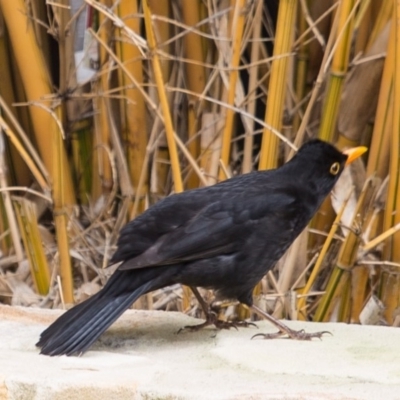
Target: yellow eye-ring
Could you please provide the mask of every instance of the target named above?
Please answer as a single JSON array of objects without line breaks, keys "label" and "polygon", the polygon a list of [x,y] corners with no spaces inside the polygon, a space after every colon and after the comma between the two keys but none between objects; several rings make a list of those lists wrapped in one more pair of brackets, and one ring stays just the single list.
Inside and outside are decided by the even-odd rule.
[{"label": "yellow eye-ring", "polygon": [[336,162],[332,164],[330,168],[330,173],[333,175],[337,175],[339,173],[340,169],[340,163],[338,162]]}]

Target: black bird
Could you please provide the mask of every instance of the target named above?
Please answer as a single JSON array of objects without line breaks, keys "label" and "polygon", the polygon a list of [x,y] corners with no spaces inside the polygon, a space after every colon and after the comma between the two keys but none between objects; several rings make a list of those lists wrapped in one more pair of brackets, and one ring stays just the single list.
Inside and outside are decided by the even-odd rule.
[{"label": "black bird", "polygon": [[[265,337],[274,337],[284,334],[297,339],[309,339],[322,336],[322,332],[308,333],[294,331],[253,305],[252,294],[253,288],[275,264],[308,223],[331,190],[345,167],[367,149],[358,147],[342,153],[330,144],[317,140],[312,140],[301,147],[295,157],[278,169],[250,173],[232,178],[213,186],[188,191],[166,197],[121,229],[116,251],[111,260],[111,264],[123,262],[110,278],[104,288],[87,300],[66,312],[43,332],[37,345],[45,355],[79,354],[87,350],[106,329],[141,295],[160,288],[178,283],[193,287],[213,288],[217,299],[232,299],[242,303],[278,326],[279,333]],[[210,324],[222,327],[225,323],[220,323],[201,298],[198,292],[193,289],[207,315],[207,321],[199,327]]]}]

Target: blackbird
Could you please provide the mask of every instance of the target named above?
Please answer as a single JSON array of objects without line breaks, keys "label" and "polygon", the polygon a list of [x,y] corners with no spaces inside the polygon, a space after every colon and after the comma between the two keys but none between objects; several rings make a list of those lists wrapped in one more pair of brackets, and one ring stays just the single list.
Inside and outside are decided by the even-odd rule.
[{"label": "blackbird", "polygon": [[122,228],[117,244],[117,249],[111,259],[110,264],[122,262],[102,289],[90,298],[67,311],[43,332],[37,345],[46,356],[79,354],[87,350],[110,325],[143,294],[178,283],[192,287],[207,316],[206,322],[193,329],[212,324],[220,328],[229,324],[219,320],[209,308],[195,287],[214,289],[217,300],[230,299],[244,304],[254,312],[266,318],[278,327],[278,333],[264,336],[270,338],[285,334],[292,338],[305,340],[321,336],[323,332],[309,333],[292,330],[253,304],[252,293],[254,287],[275,264],[308,223],[331,190],[345,167],[365,151],[365,147],[357,147],[342,153],[328,143],[318,140],[312,140],[303,145],[292,159],[281,167],[273,170],[254,172],[229,179],[215,185],[172,195],[160,201]]}]

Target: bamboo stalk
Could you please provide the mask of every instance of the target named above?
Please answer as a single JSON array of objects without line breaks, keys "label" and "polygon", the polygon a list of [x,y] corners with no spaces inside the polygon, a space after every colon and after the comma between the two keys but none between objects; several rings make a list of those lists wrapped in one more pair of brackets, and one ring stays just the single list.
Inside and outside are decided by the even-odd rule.
[{"label": "bamboo stalk", "polygon": [[37,221],[38,217],[36,213],[34,204],[26,199],[20,198],[13,201],[16,213],[20,231],[24,246],[29,262],[32,276],[37,292],[43,296],[48,294],[50,285],[50,272],[49,268],[42,243]]},{"label": "bamboo stalk", "polygon": [[372,12],[372,0],[362,0],[359,8],[357,14],[354,25],[354,30],[356,33],[354,48],[354,52],[356,56],[364,52],[368,42],[371,30]]},{"label": "bamboo stalk", "polygon": [[380,88],[376,114],[368,160],[367,169],[367,175],[369,176],[374,173],[382,179],[386,176],[388,168],[389,152],[390,129],[393,124],[392,117],[393,119],[393,79],[395,60],[395,38],[396,30],[392,25],[389,37],[388,50],[384,66]]},{"label": "bamboo stalk", "polygon": [[71,135],[71,149],[73,162],[77,177],[77,193],[79,204],[84,205],[88,205],[92,186],[92,180],[93,174],[92,165],[87,163],[91,158],[93,150],[93,133],[90,125],[86,121],[79,125],[74,123],[74,131]]},{"label": "bamboo stalk", "polygon": [[[91,180],[93,173],[92,168],[87,166],[87,162],[90,158],[92,149],[92,133],[89,129],[89,122],[88,118],[82,119],[85,105],[82,97],[82,89],[77,80],[77,69],[75,63],[75,30],[78,13],[82,11],[85,6],[83,3],[79,10],[73,16],[72,11],[73,7],[70,0],[61,0],[49,5],[52,10],[52,18],[51,22],[52,28],[58,42],[59,68],[59,92],[64,95],[67,95],[73,87],[73,96],[66,96],[66,101],[62,101],[60,105],[62,109],[63,124],[64,128],[69,134],[71,139],[72,159],[74,166],[74,171],[77,176],[78,183],[77,194],[82,204],[87,203],[91,189]],[[47,57],[47,59],[53,61],[53,57]],[[77,156],[82,157],[83,163]],[[82,164],[85,164],[84,169]]]},{"label": "bamboo stalk", "polygon": [[[275,40],[268,92],[268,98],[265,116],[265,123],[279,131],[281,130],[286,89],[286,84],[289,62],[289,54],[292,49],[295,28],[297,0],[280,0],[279,6]],[[263,129],[262,143],[260,155],[259,170],[263,170],[277,167],[278,143],[278,138],[269,127]]]},{"label": "bamboo stalk", "polygon": [[[68,212],[66,199],[67,197],[65,181],[65,166],[62,162],[63,140],[63,136],[62,132],[54,132],[51,145],[54,156],[53,160],[54,166],[53,165],[54,177],[53,192],[54,208],[53,212],[56,229],[57,246],[59,255],[60,271],[60,277],[62,284],[63,298],[66,303],[70,304],[74,302],[73,289],[72,266],[69,251],[68,224],[70,216]],[[62,111],[58,109],[60,113]]]},{"label": "bamboo stalk", "polygon": [[[189,31],[184,37],[184,43],[185,55],[188,60],[185,64],[186,75],[187,83],[189,90],[200,95],[204,91],[206,80],[205,70],[202,64],[204,63],[203,48],[203,42],[201,36],[193,32]],[[203,107],[196,96],[189,96],[188,125],[188,141],[189,139],[188,149],[193,158],[196,159],[200,156],[200,136],[196,134],[201,128],[202,112]],[[200,13],[200,3],[193,4],[193,0],[182,0],[181,3],[183,20],[188,27],[193,27],[200,22],[201,18]],[[199,184],[199,179],[192,171],[189,176],[187,184],[188,188],[196,188]]]},{"label": "bamboo stalk", "polygon": [[[131,87],[129,78],[121,68],[119,71],[119,76],[124,96],[128,99],[121,102],[121,113],[122,135],[126,148],[127,159],[132,183],[140,199],[138,205],[138,212],[143,212],[145,208],[145,197],[148,192],[147,173],[145,177],[138,193],[138,186],[145,157],[147,142],[146,109],[143,96],[137,87]],[[120,54],[120,60],[125,66],[130,75],[133,76],[138,85],[143,85],[143,71],[141,53],[138,47],[133,43],[121,41],[118,47]],[[128,28],[139,35],[140,33],[140,20],[136,15],[138,12],[137,0],[121,0],[118,6],[118,14]],[[123,33],[121,30],[121,38]]]},{"label": "bamboo stalk", "polygon": [[[306,44],[306,37],[304,33],[307,29],[306,17],[304,15],[302,7],[298,7],[297,13],[297,17],[300,41],[298,46],[298,50],[296,60],[296,68],[295,72],[296,76],[295,83],[295,88],[296,98],[299,103],[304,97],[305,92],[306,88],[307,74],[307,68],[309,60],[309,56],[308,47]],[[300,125],[300,113],[297,111],[293,119],[293,131],[297,132]],[[299,2],[301,3],[305,3],[305,0]],[[306,6],[306,4],[302,4],[302,6]]]},{"label": "bamboo stalk", "polygon": [[16,217],[12,206],[12,202],[11,197],[9,191],[4,191],[9,185],[7,181],[6,170],[5,153],[5,149],[4,136],[0,130],[0,187],[2,190],[2,198],[4,210],[7,217],[7,221],[6,222],[9,228],[13,246],[16,257],[16,262],[21,262],[23,259],[23,249],[20,240],[20,235],[18,230]]},{"label": "bamboo stalk", "polygon": [[26,164],[38,183],[45,192],[50,192],[50,188],[48,183],[42,173],[36,165],[32,158],[25,149],[20,141],[13,131],[9,127],[2,117],[0,115],[0,126],[11,142],[15,147],[22,159]]},{"label": "bamboo stalk", "polygon": [[[23,142],[21,143],[16,135],[7,124],[3,124],[2,126],[10,141],[12,141],[17,150],[23,152],[26,146],[27,152],[26,157],[21,155],[25,162],[29,162],[26,159],[31,158],[33,164],[37,165],[38,172],[35,177],[37,179],[39,184],[45,192],[50,192],[50,175],[39,155],[23,129],[10,108],[0,95],[0,106],[2,111],[13,126]],[[36,172],[31,171],[35,175]]]},{"label": "bamboo stalk", "polygon": [[360,324],[359,317],[364,305],[365,299],[369,296],[367,291],[369,276],[369,268],[365,265],[360,265],[353,269],[351,276],[351,298],[352,304],[351,308],[350,323]]},{"label": "bamboo stalk", "polygon": [[153,29],[151,12],[149,8],[147,0],[143,0],[143,7],[145,19],[145,24],[149,48],[152,56],[152,62],[157,88],[162,110],[164,121],[169,152],[171,163],[175,192],[178,193],[183,191],[183,187],[179,162],[176,144],[174,137],[175,134],[173,126],[163,79],[161,65],[157,51],[157,46]]},{"label": "bamboo stalk", "polygon": [[[59,90],[62,94],[67,93],[69,88],[77,88],[77,84],[74,49],[74,38],[75,38],[73,26],[70,26],[72,18],[70,4],[70,0],[58,0],[57,3],[51,6],[53,13],[54,19],[53,23],[57,32],[57,36],[59,55],[59,69],[60,75]],[[80,99],[76,97],[63,102],[61,104],[63,119],[64,117],[63,123],[64,127],[70,125],[70,122],[78,120],[80,108]]]},{"label": "bamboo stalk", "polygon": [[[3,108],[5,113],[4,116],[5,122],[11,124],[11,119],[15,120],[20,111],[24,111],[25,117],[19,115],[18,119],[29,121],[27,114],[27,110],[22,108],[16,109],[17,108],[10,109],[11,105],[15,103],[14,77],[14,70],[12,65],[7,37],[5,29],[0,29],[0,60],[3,60],[0,63],[0,104],[1,114],[3,114]],[[7,151],[10,165],[9,172],[14,178],[16,183],[20,185],[29,185],[31,178],[29,171],[25,163],[22,161],[17,149],[13,146],[8,146]],[[1,217],[0,220],[0,231],[4,231],[1,225]],[[7,253],[6,247],[3,247],[3,253]],[[11,118],[7,115],[11,113]],[[6,241],[1,244],[5,245]]]},{"label": "bamboo stalk", "polygon": [[[170,46],[169,42],[171,37],[170,24],[164,19],[159,20],[155,18],[152,23],[153,31],[155,42],[160,51],[166,54],[170,54]],[[169,18],[171,2],[168,0],[146,0],[150,10],[152,10],[152,16],[159,16]],[[164,82],[167,82],[169,78],[171,69],[169,60],[164,59],[160,59],[160,66]],[[144,10],[144,4],[143,7]]]},{"label": "bamboo stalk", "polygon": [[[168,102],[167,94],[165,90],[163,74],[163,70],[157,51],[157,45],[152,23],[152,15],[148,4],[148,0],[143,0],[143,6],[146,31],[149,49],[152,56],[152,64],[157,87],[158,94],[161,105],[165,128],[168,147],[171,164],[174,186],[175,192],[178,193],[183,191],[183,186],[176,142],[176,134],[174,130],[173,124]],[[190,289],[186,287],[183,287],[183,309],[186,309],[190,303]],[[164,73],[166,68],[164,63]]]},{"label": "bamboo stalk", "polygon": [[344,78],[348,68],[349,62],[350,47],[352,38],[354,18],[354,0],[344,0],[340,2],[338,11],[339,15],[337,34],[337,45],[333,56],[330,76],[327,87],[327,95],[324,104],[322,114],[322,118],[319,131],[319,138],[326,141],[333,141],[335,134],[336,124]]},{"label": "bamboo stalk", "polygon": [[[400,171],[400,109],[400,75],[399,71],[400,67],[400,1],[396,1],[394,4],[392,27],[394,34],[394,47],[388,50],[394,52],[393,99],[393,119],[390,148],[389,182],[386,205],[384,212],[383,228],[386,230],[400,223],[400,196],[399,192],[400,188],[400,179],[399,175]],[[397,270],[390,269],[382,274],[381,281],[380,295],[385,307],[384,315],[389,324],[393,324],[393,317],[395,309],[399,306],[400,298],[398,294],[400,290],[400,280]],[[384,255],[393,262],[400,262],[400,233],[396,232],[385,242]]]},{"label": "bamboo stalk", "polygon": [[343,286],[336,292],[340,293],[338,315],[338,321],[348,323],[350,322],[351,305],[351,289],[352,273],[347,271],[346,270],[342,276],[341,282]]},{"label": "bamboo stalk", "polygon": [[[233,29],[231,33],[232,41],[232,56],[230,62],[230,69],[227,97],[226,101],[229,106],[233,105],[235,101],[236,86],[238,79],[238,69],[242,47],[242,40],[245,22],[246,13],[245,12],[246,0],[232,0],[234,7],[233,16],[231,25]],[[221,161],[226,166],[228,166],[230,157],[231,141],[233,129],[234,113],[231,108],[226,108],[225,123],[222,135]],[[219,179],[224,181],[224,173],[220,168],[219,175]]]},{"label": "bamboo stalk", "polygon": [[[261,44],[262,15],[263,1],[259,0],[254,11],[254,16],[252,38],[250,61],[252,66],[250,67],[249,76],[249,83],[248,87],[249,97],[247,111],[250,115],[255,115],[256,107],[256,98],[259,70],[259,66],[254,64],[260,59]],[[244,152],[242,169],[242,173],[247,173],[252,171],[253,167],[253,150],[254,136],[252,131],[248,132],[246,131],[244,142]]]},{"label": "bamboo stalk", "polygon": [[[167,0],[148,0],[148,4],[152,15],[152,27],[155,41],[159,55],[159,65],[163,82],[173,86],[172,82],[173,76],[172,64],[168,58],[171,53],[171,48],[170,41],[172,32],[171,25],[169,21],[171,9],[171,2]],[[162,135],[158,140],[158,144],[155,150],[155,154],[153,159],[155,168],[153,170],[152,179],[150,179],[150,192],[155,194],[156,198],[164,197],[167,193],[169,183],[169,179],[171,171],[171,165],[168,140],[166,136]],[[157,95],[156,91],[153,89],[148,92],[156,101]],[[168,104],[171,104],[172,97],[170,93],[167,93]],[[151,76],[151,81],[155,80],[154,76]],[[170,119],[173,121],[173,114]]]},{"label": "bamboo stalk", "polygon": [[[53,167],[55,178],[53,183],[54,213],[54,219],[56,227],[56,235],[60,266],[60,276],[62,287],[63,298],[65,303],[74,303],[73,290],[72,265],[69,252],[70,248],[68,233],[68,224],[69,218],[66,201],[66,197],[64,181],[65,171],[66,167],[60,162],[62,158],[64,132],[60,128],[54,137],[51,148],[54,155],[53,163]],[[57,6],[53,7],[54,16],[58,32],[58,39],[60,63],[60,92],[65,94],[70,86],[76,87],[75,67],[73,34],[68,32],[68,24],[72,17],[69,7],[69,0],[61,0]],[[68,126],[68,120],[72,121],[77,119],[77,101],[60,102],[55,110],[58,126]],[[42,265],[44,255],[40,256],[40,251],[41,243],[34,242],[35,255],[30,258],[32,264],[32,268],[38,269],[37,274],[41,273],[45,276],[40,277],[41,286],[45,286],[50,278],[47,264]],[[34,233],[37,228],[32,221],[30,228],[31,232],[27,232],[27,235]],[[23,207],[26,214],[26,218],[29,218],[28,211],[24,205]]]},{"label": "bamboo stalk", "polygon": [[[399,71],[400,67],[400,2],[396,2],[393,21],[393,28],[395,40],[394,47],[389,50],[394,52],[393,101],[393,119],[390,149],[389,184],[388,188],[387,201],[384,216],[384,229],[386,230],[400,222],[400,216],[398,215],[400,211],[400,197],[399,193],[400,187],[400,181],[399,177],[400,167],[400,152],[399,148],[400,144],[400,75]],[[395,233],[387,243],[386,255],[394,262],[400,261],[400,235]]]},{"label": "bamboo stalk", "polygon": [[[388,21],[390,21],[392,15],[393,5],[394,4],[393,0],[383,0],[373,28],[369,35],[368,43],[365,51],[367,52],[375,42],[383,29],[386,25]],[[375,3],[375,1],[370,3],[372,7]]]},{"label": "bamboo stalk", "polygon": [[[99,62],[101,71],[98,82],[96,82],[95,89],[97,93],[93,100],[95,112],[94,120],[95,124],[94,147],[97,149],[103,146],[109,147],[111,142],[110,123],[108,116],[106,100],[104,97],[109,88],[110,73],[108,69],[108,54],[104,47],[100,45],[99,50]],[[99,171],[98,175],[94,174],[93,178],[92,197],[97,200],[102,195],[108,196],[112,187],[112,169],[107,156],[104,151],[97,151],[96,155],[93,159],[93,171]],[[104,43],[109,44],[112,38],[112,23],[104,13],[99,13],[99,35]],[[101,4],[105,7],[112,7],[112,0],[101,0]]]},{"label": "bamboo stalk", "polygon": [[373,249],[381,243],[392,236],[396,232],[400,231],[400,223],[398,223],[373,239],[365,244],[366,245],[362,246],[362,251],[367,252]]}]

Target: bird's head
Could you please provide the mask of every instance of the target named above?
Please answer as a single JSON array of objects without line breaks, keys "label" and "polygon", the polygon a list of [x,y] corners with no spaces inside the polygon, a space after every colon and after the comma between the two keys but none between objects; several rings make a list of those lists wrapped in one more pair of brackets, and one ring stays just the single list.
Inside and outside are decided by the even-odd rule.
[{"label": "bird's head", "polygon": [[321,140],[315,139],[304,144],[299,150],[294,158],[287,164],[289,168],[293,170],[293,175],[306,185],[309,183],[317,187],[322,196],[326,196],[331,191],[341,174],[344,168],[366,152],[367,148],[363,146],[355,147],[341,152],[332,145]]}]

